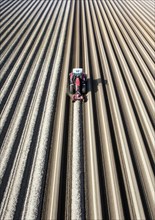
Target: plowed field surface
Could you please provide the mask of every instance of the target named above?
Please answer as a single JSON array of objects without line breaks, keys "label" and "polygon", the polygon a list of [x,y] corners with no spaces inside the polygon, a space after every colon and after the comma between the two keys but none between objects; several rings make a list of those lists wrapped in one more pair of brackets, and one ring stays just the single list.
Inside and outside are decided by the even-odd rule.
[{"label": "plowed field surface", "polygon": [[[21,0],[1,0],[0,5],[0,30],[1,54],[0,58],[1,66],[0,74],[1,82],[0,130],[1,134],[0,143],[0,215],[2,220],[17,219],[24,219],[28,220],[37,219],[115,219],[119,220],[126,219],[155,219],[155,180],[154,176],[155,148],[155,136],[153,127],[155,112],[154,104],[155,50],[155,4],[153,0],[128,0],[124,1],[112,0]],[[81,67],[87,75],[87,101],[72,103],[71,96],[68,91],[68,74],[76,67]]]}]

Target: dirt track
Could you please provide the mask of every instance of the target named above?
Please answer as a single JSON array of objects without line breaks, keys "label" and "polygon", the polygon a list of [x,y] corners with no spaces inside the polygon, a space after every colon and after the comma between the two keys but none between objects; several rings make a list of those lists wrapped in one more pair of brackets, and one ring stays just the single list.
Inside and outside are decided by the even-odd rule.
[{"label": "dirt track", "polygon": [[[0,188],[1,193],[0,200],[0,214],[2,219],[58,219],[74,219],[77,212],[81,218],[96,219],[129,219],[155,219],[155,189],[154,182],[155,138],[153,126],[155,111],[153,98],[155,90],[154,82],[155,66],[154,62],[155,56],[154,52],[155,22],[154,12],[155,8],[154,0],[128,1],[60,1],[38,1],[4,0],[0,2],[1,48],[1,105],[0,109],[1,119],[0,125],[1,133],[0,141],[1,145]],[[72,71],[72,67],[82,67],[87,74],[88,80],[88,86],[87,103],[72,103],[67,91],[68,73]],[[79,209],[75,210],[76,201]],[[76,189],[79,196],[79,201],[76,195]]]}]

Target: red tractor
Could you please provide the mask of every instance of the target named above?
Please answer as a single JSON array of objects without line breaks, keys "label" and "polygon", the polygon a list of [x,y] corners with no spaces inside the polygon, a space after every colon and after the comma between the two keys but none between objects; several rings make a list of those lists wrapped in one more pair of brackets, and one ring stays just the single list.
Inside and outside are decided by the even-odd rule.
[{"label": "red tractor", "polygon": [[85,73],[84,73],[82,68],[74,68],[72,72],[69,75],[69,90],[72,95],[72,101],[75,102],[77,100],[81,100],[85,101],[86,100],[86,96],[85,95],[87,91],[86,86],[86,82],[87,78]]}]

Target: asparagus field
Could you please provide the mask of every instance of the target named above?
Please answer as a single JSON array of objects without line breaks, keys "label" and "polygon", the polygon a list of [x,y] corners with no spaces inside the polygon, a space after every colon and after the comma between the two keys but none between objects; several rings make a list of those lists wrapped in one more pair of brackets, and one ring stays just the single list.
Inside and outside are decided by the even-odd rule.
[{"label": "asparagus field", "polygon": [[[135,220],[150,219],[155,219],[155,179],[154,175],[155,151],[155,135],[154,131],[155,109],[154,105],[155,85],[155,0],[129,0],[123,1],[113,0],[0,0],[0,40],[1,44],[0,69],[1,89],[0,98],[1,102],[0,111],[0,214],[2,220],[18,219],[35,220],[42,219],[91,219],[120,220],[131,219]],[[82,68],[87,75],[87,102],[80,101],[72,102],[68,87],[69,75],[73,68]]]}]

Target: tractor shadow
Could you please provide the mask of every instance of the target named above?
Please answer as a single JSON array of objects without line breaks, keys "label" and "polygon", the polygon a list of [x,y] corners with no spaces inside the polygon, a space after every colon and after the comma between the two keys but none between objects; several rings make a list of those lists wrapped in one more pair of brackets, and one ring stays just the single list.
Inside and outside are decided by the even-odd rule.
[{"label": "tractor shadow", "polygon": [[87,94],[88,92],[92,92],[96,93],[98,91],[98,87],[101,83],[103,86],[104,88],[106,84],[107,85],[108,81],[107,83],[107,80],[103,80],[102,78],[94,79],[88,78],[87,81]]},{"label": "tractor shadow", "polygon": [[104,88],[107,83],[107,80],[103,80],[102,78],[95,79],[87,78],[87,92],[84,96],[84,102],[87,102],[88,100],[87,94],[90,92],[93,93],[97,93],[98,89],[98,87],[101,83]]}]

